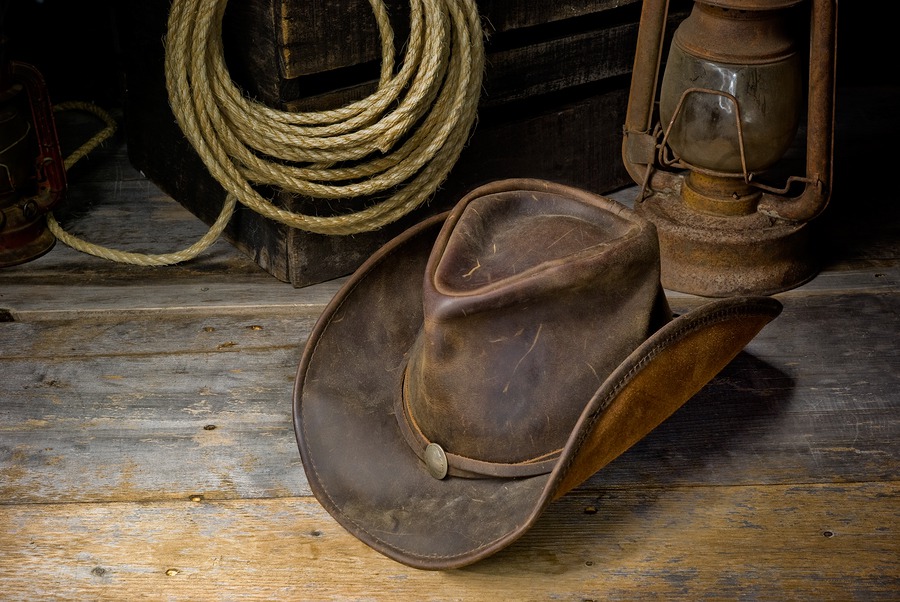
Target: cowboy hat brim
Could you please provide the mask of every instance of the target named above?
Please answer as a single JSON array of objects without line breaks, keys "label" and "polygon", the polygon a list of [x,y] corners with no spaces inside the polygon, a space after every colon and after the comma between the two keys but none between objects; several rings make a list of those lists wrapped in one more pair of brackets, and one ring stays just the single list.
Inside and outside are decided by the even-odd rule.
[{"label": "cowboy hat brim", "polygon": [[395,400],[400,393],[406,356],[422,325],[422,282],[428,257],[447,213],[422,222],[385,245],[355,272],[324,310],[308,340],[298,369],[293,398],[294,429],[310,488],[323,506],[341,525],[372,548],[404,564],[425,570],[463,567],[504,548],[528,530],[551,501],[582,482],[658,425],[720,371],[782,308],[777,300],[760,297],[716,300],[668,323],[638,348],[601,384],[593,398],[584,400],[585,409],[551,473],[519,479],[433,478],[403,437],[394,414]]}]

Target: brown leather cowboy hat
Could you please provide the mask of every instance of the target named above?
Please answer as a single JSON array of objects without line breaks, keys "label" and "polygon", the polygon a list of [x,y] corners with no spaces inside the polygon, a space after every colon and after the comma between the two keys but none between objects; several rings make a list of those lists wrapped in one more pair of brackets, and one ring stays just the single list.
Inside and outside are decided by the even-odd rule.
[{"label": "brown leather cowboy hat", "polygon": [[657,426],[720,371],[782,308],[778,301],[765,297],[718,299],[673,320],[659,281],[658,241],[653,226],[620,203],[583,191],[535,179],[495,182],[469,193],[450,213],[431,218],[394,239],[363,264],[325,309],[310,337],[300,363],[294,393],[294,426],[303,463],[312,492],[342,526],[377,551],[413,567],[432,569],[460,567],[495,553],[523,535],[551,501],[578,485]]}]

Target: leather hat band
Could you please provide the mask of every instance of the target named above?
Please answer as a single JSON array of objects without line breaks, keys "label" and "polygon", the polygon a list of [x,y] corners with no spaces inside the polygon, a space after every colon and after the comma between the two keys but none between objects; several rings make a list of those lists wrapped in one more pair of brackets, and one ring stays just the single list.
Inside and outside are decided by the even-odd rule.
[{"label": "leather hat band", "polygon": [[534,476],[549,473],[554,468],[562,450],[559,449],[544,455],[521,462],[507,463],[484,461],[447,452],[437,443],[431,441],[422,433],[409,408],[408,367],[404,369],[402,392],[397,398],[395,412],[401,433],[409,446],[426,465],[431,475],[439,479],[449,476],[468,478],[517,478]]}]

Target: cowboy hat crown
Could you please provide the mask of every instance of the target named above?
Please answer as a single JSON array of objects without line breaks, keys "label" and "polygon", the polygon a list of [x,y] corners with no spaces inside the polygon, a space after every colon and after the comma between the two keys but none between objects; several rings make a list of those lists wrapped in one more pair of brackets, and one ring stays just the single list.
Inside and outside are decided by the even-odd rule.
[{"label": "cowboy hat crown", "polygon": [[659,285],[659,254],[653,225],[632,219],[625,211],[616,212],[562,194],[506,191],[477,197],[445,225],[446,234],[432,250],[423,281],[423,326],[411,350],[397,414],[406,437],[417,454],[429,464],[424,450],[433,443],[448,455],[450,475],[521,476],[550,471],[587,401],[612,371],[642,342],[667,320],[667,305]]}]

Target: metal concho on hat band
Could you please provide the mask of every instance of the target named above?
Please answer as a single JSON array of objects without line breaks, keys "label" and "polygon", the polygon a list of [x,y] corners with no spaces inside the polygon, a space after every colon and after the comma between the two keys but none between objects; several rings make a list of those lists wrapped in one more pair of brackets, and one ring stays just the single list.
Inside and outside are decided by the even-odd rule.
[{"label": "metal concho on hat band", "polygon": [[561,449],[523,462],[513,463],[506,463],[483,461],[447,452],[440,444],[429,440],[420,430],[409,408],[408,364],[404,369],[401,395],[397,396],[395,413],[400,430],[408,445],[425,464],[430,475],[439,480],[449,476],[468,478],[519,478],[546,474],[552,471],[561,453]]}]

